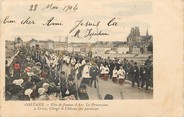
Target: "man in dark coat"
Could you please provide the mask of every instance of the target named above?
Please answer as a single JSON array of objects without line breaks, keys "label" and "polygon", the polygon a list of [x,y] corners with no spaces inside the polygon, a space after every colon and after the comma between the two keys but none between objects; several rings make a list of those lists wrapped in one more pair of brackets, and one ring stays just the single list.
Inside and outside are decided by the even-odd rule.
[{"label": "man in dark coat", "polygon": [[136,81],[137,84],[139,88],[139,69],[137,65],[137,62],[135,62],[133,68],[132,66],[132,70],[131,71],[133,76],[132,77],[132,86],[133,88]]},{"label": "man in dark coat", "polygon": [[128,75],[129,67],[128,62],[125,58],[124,61],[123,69],[125,70],[125,79],[129,78],[128,77]]},{"label": "man in dark coat", "polygon": [[149,82],[149,75],[148,77],[149,74],[148,67],[143,64],[140,69],[140,73],[142,84],[141,83],[141,88],[143,88],[146,83],[146,90],[148,90]]},{"label": "man in dark coat", "polygon": [[110,79],[112,78],[113,71],[115,66],[115,62],[114,61],[110,61],[109,67],[110,73],[109,71]]},{"label": "man in dark coat", "polygon": [[99,76],[100,71],[98,67],[95,62],[94,62],[91,68],[90,67],[90,72],[91,80],[90,85],[91,87],[94,80],[94,86],[96,89],[96,81],[98,74]]},{"label": "man in dark coat", "polygon": [[69,75],[68,82],[68,86],[69,96],[72,95],[76,96],[75,97],[75,99],[78,99],[77,94],[76,84],[75,84],[73,75]]},{"label": "man in dark coat", "polygon": [[128,63],[128,67],[127,72],[128,80],[132,81],[133,79],[133,71],[132,73],[133,67],[133,63],[132,65],[129,61]]},{"label": "man in dark coat", "polygon": [[79,93],[79,99],[82,100],[89,100],[89,97],[87,92],[87,88],[85,83],[81,83],[81,86],[80,84],[78,95]]}]

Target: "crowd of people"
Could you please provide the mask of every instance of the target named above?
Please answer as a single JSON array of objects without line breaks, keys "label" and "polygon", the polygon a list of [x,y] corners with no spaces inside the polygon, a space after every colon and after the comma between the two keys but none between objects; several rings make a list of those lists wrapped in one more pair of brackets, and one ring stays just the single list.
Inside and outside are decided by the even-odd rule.
[{"label": "crowd of people", "polygon": [[[6,96],[6,100],[88,100],[89,96],[87,90],[87,86],[90,86],[94,85],[94,88],[99,88],[98,83],[99,78],[105,81],[110,80],[114,83],[118,85],[123,85],[126,79],[132,81],[132,87],[134,87],[136,82],[138,88],[142,89],[146,84],[146,89],[147,91],[152,80],[153,70],[151,57],[148,58],[142,65],[138,65],[138,63],[132,60],[113,58],[108,57],[106,60],[101,57],[82,56],[79,54],[70,53],[66,52],[61,55],[57,55],[55,52],[51,52],[43,50],[30,48],[20,48],[18,55],[14,58],[13,62],[10,67],[7,60],[6,63]],[[108,94],[103,98],[106,100],[112,100],[113,98],[112,94]],[[65,66],[70,67],[70,71],[65,70]],[[81,82],[78,84],[79,79]]]}]

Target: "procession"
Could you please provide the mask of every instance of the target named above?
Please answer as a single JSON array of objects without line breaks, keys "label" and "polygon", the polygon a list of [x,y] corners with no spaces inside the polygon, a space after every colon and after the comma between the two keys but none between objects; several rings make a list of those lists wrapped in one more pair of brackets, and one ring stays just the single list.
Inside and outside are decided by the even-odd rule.
[{"label": "procession", "polygon": [[103,82],[103,84],[110,81],[110,85],[117,85],[123,88],[126,81],[131,81],[131,85],[129,87],[135,88],[139,90],[145,90],[148,94],[153,81],[153,70],[152,59],[150,55],[143,63],[138,63],[133,60],[129,60],[125,58],[109,58],[111,57],[104,58],[97,56],[93,57],[89,51],[85,56],[78,53],[68,52],[66,51],[61,53],[54,51],[49,51],[36,48],[35,49],[27,47],[21,47],[18,51],[11,64],[12,68],[6,59],[6,72],[5,85],[6,89],[5,92],[6,96],[5,100],[24,100],[28,101],[39,100],[90,100],[90,93],[88,92],[89,88],[95,89],[95,93],[98,100],[112,100],[115,96],[109,93],[107,93],[102,97],[100,90],[101,86],[99,82]]}]

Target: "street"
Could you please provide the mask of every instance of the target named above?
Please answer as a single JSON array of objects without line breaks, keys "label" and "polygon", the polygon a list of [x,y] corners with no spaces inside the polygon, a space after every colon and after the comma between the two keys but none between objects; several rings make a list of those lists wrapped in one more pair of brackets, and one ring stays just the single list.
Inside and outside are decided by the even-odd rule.
[{"label": "street", "polygon": [[[148,85],[152,87],[149,87],[147,91],[145,86],[141,88],[141,87],[138,88],[136,83],[134,88],[132,85],[131,81],[132,81],[131,77],[128,77],[122,85],[116,84],[110,78],[110,76],[106,81],[102,80],[97,74],[97,86],[95,89],[94,85],[94,81],[92,85],[93,86],[86,85],[87,89],[86,90],[88,94],[89,98],[86,99],[93,100],[104,100],[104,97],[108,94],[112,95],[114,97],[111,99],[116,100],[136,99],[153,99],[153,90],[152,85]],[[61,71],[63,71],[65,75],[64,76],[67,82],[70,82],[69,77],[70,74],[73,75],[74,80],[73,82],[77,85],[73,87],[76,88],[77,92],[79,92],[78,89],[81,84],[82,79],[84,74],[83,73],[79,80],[78,78],[77,80],[77,74],[73,71],[76,71],[71,69],[75,67],[70,66],[72,65],[72,58],[71,61],[70,59],[71,63],[67,64],[65,59],[63,58],[64,63],[61,63],[61,65],[58,72],[57,64],[58,60],[57,56],[51,54],[50,60],[45,56],[46,63],[44,63],[50,67],[48,70],[51,69],[50,65],[53,64],[57,70],[51,73],[55,73],[56,74],[52,74],[53,76],[57,74],[56,73],[56,72],[61,73]],[[10,67],[9,72],[10,70],[11,77],[15,77],[13,76],[14,72],[13,73],[14,66],[10,63],[15,63],[15,62],[19,57],[19,61],[23,64],[21,65],[22,69],[20,71],[23,77],[23,72],[25,72],[24,68],[32,66],[32,65],[27,66],[25,62],[23,62],[23,59],[27,60],[25,59],[27,58],[20,58],[22,56],[17,53],[16,54],[18,57],[15,58],[16,60],[13,59],[15,56],[10,57],[12,58],[7,59],[8,63],[9,68]],[[35,64],[38,59],[35,59],[33,56],[32,60],[32,64]],[[89,69],[93,64],[86,63],[84,64],[89,65],[88,68]],[[33,74],[36,74],[36,71],[33,70]],[[142,82],[141,79],[137,82],[141,83]],[[44,87],[42,86],[38,88],[38,89]],[[84,69],[85,68],[80,69],[83,71]],[[78,98],[76,94],[76,97],[78,100],[79,96]],[[81,65],[82,63],[84,61],[81,61]],[[50,82],[45,83],[47,84],[50,83]],[[85,58],[82,58],[86,61],[88,61],[84,59]],[[54,60],[55,60],[55,62],[51,61]],[[37,76],[40,77],[40,74]],[[19,80],[22,80],[19,78],[18,76]],[[49,76],[47,80],[50,78]],[[51,80],[55,80],[57,79],[53,79]],[[26,83],[28,82],[30,81],[26,81]],[[30,72],[29,69],[28,72]],[[90,75],[89,79],[91,77]],[[40,73],[42,72],[41,70]]]},{"label": "street", "polygon": [[[152,99],[153,97],[153,90],[149,90],[149,93],[145,91],[145,87],[144,89],[138,89],[135,84],[135,86],[134,89],[131,85],[131,82],[129,81],[125,81],[125,83],[121,86],[117,84],[114,84],[111,79],[108,79],[108,81],[103,81],[102,79],[98,78],[99,88],[99,92],[102,98],[103,99],[106,94],[111,94],[113,96],[114,100],[131,99]],[[99,100],[98,95],[97,96],[98,92],[96,87],[95,89],[93,84],[92,87],[87,86],[87,90],[89,97],[90,100]],[[70,73],[70,66],[63,65],[63,66],[62,70],[66,72],[67,74]],[[81,79],[79,80],[76,79],[78,78],[75,78],[76,84],[78,81],[78,85],[80,85]]]}]

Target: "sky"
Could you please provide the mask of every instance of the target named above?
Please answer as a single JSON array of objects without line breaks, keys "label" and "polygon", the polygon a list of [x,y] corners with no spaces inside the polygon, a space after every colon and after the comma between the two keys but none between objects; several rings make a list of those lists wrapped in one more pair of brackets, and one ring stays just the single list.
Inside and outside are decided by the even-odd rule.
[{"label": "sky", "polygon": [[[4,20],[7,15],[11,19],[16,20],[17,24],[3,24],[2,27],[6,40],[13,40],[18,36],[22,38],[23,40],[27,41],[33,38],[40,40],[52,39],[56,41],[64,41],[67,36],[70,42],[94,42],[98,40],[101,41],[126,41],[127,36],[130,32],[131,27],[139,26],[141,35],[146,35],[146,28],[152,36],[152,26],[151,28],[153,9],[153,5],[151,1],[147,0],[130,0],[126,1],[116,0],[108,0],[108,2],[104,0],[96,1],[88,0],[90,1],[82,0],[80,1],[74,1],[70,2],[66,1],[60,1],[52,3],[48,3],[44,2],[42,3],[38,3],[37,11],[29,11],[31,5],[29,2],[25,3],[21,2],[16,4],[9,5],[4,2],[2,9],[4,12],[2,13],[1,22]],[[87,33],[86,30],[92,28],[92,32],[97,33],[97,26],[80,26],[75,30],[71,33],[68,32],[78,23],[75,21],[81,21],[82,19],[84,24],[88,21],[94,23],[100,22],[98,27],[98,31],[110,34],[107,36],[94,36],[90,39],[83,36]],[[53,22],[62,22],[63,26],[43,26],[42,24],[52,17],[54,17]],[[75,11],[64,12],[62,9],[65,5],[69,5],[73,6],[77,5],[78,9]],[[29,16],[30,20],[34,20],[35,25],[21,25],[20,22],[28,18]],[[52,4],[58,7],[58,9],[52,10],[48,9],[40,10],[48,5],[48,4]],[[114,18],[115,18],[114,22],[117,22],[117,26],[107,26],[107,23]],[[78,28],[80,30],[80,34],[81,38],[73,37]],[[34,3],[37,4],[37,2]]]}]

